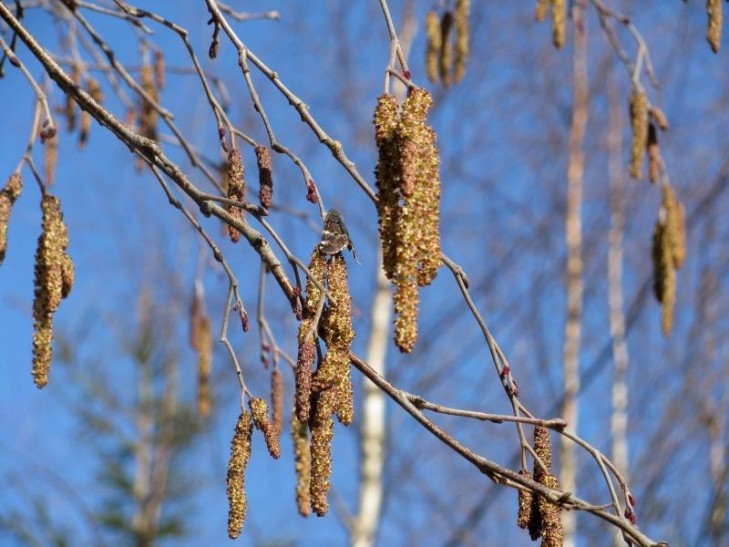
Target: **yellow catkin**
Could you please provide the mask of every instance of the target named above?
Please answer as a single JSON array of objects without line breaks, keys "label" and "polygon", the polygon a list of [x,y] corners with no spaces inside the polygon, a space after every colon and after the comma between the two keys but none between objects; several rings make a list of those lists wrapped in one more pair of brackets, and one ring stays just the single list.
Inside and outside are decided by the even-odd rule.
[{"label": "yellow catkin", "polygon": [[198,351],[200,346],[199,342],[200,340],[200,325],[203,315],[201,311],[202,301],[197,291],[194,291],[190,302],[189,313],[189,332],[188,339],[190,346],[193,350]]},{"label": "yellow catkin", "polygon": [[[520,528],[525,529],[529,526],[529,524],[532,519],[532,507],[533,495],[531,491],[519,489],[518,492],[518,510],[517,523]],[[523,469],[519,473],[519,474],[533,480],[533,474],[527,470]]]},{"label": "yellow catkin", "polygon": [[247,508],[247,501],[245,489],[245,473],[251,454],[251,441],[253,422],[251,415],[244,410],[239,416],[236,426],[234,436],[231,442],[231,455],[228,463],[227,478],[227,495],[229,503],[228,524],[228,534],[231,539],[236,539],[242,531],[246,516]]},{"label": "yellow catkin", "polygon": [[566,31],[566,9],[565,0],[551,0],[552,4],[552,25],[553,43],[556,48],[560,49],[564,46]]},{"label": "yellow catkin", "polygon": [[631,91],[629,98],[629,108],[632,134],[630,163],[629,170],[630,176],[635,179],[640,178],[647,143],[648,133],[648,108],[647,99],[644,91],[635,87]]},{"label": "yellow catkin", "polygon": [[666,225],[666,215],[664,210],[656,223],[653,235],[653,248],[652,253],[654,269],[654,293],[661,306],[661,324],[662,332],[666,337],[672,329],[674,318],[674,311],[676,295],[676,274],[672,254],[669,231]]},{"label": "yellow catkin", "polygon": [[426,72],[428,80],[436,85],[440,80],[439,71],[439,56],[442,45],[441,29],[439,18],[435,11],[429,11],[426,15],[425,23],[426,39]]},{"label": "yellow catkin", "polygon": [[270,421],[267,402],[262,398],[255,397],[249,400],[249,404],[255,427],[263,433],[267,448],[271,456],[277,460],[280,456],[280,440],[278,432],[273,422]]},{"label": "yellow catkin", "polygon": [[0,192],[0,265],[4,260],[7,249],[7,238],[9,222],[13,205],[22,192],[23,185],[22,176],[18,173],[14,173],[9,177],[7,182]]},{"label": "yellow catkin", "polygon": [[445,11],[442,16],[440,21],[441,41],[441,46],[439,54],[439,73],[440,79],[445,87],[449,87],[452,81],[451,76],[451,72],[453,64],[453,44],[450,35],[454,22],[454,15],[449,11]]},{"label": "yellow catkin", "polygon": [[538,22],[542,22],[546,17],[547,12],[550,7],[552,0],[537,0],[535,7],[535,20]]},{"label": "yellow catkin", "polygon": [[383,95],[378,98],[374,116],[375,137],[378,153],[378,162],[375,170],[378,199],[377,203],[379,231],[383,256],[383,265],[387,279],[393,279],[396,265],[396,252],[397,242],[395,238],[395,228],[399,214],[399,148],[397,135],[399,119],[397,99],[390,95]]},{"label": "yellow catkin", "polygon": [[39,238],[35,259],[34,299],[33,310],[34,324],[32,373],[36,387],[43,388],[47,383],[52,357],[52,347],[53,331],[52,322],[53,316],[63,298],[68,295],[70,288],[64,280],[64,269],[68,270],[70,258],[66,252],[68,245],[68,231],[62,216],[60,200],[49,194],[44,194],[41,201],[42,219],[42,232]]},{"label": "yellow catkin", "polygon": [[466,63],[469,55],[469,27],[470,5],[470,0],[456,0],[454,12],[455,23],[455,48],[454,71],[453,77],[455,82],[460,82],[463,78],[465,74]]},{"label": "yellow catkin", "polygon": [[663,131],[669,130],[669,125],[668,120],[664,112],[659,108],[653,105],[650,109],[650,116],[654,123]]},{"label": "yellow catkin", "polygon": [[665,219],[666,235],[671,261],[675,269],[680,269],[684,262],[686,254],[685,239],[685,210],[683,204],[679,201],[670,185],[666,184],[662,188],[662,206],[665,211]]},{"label": "yellow catkin", "polygon": [[274,368],[271,375],[271,393],[272,415],[273,423],[277,430],[279,435],[279,437],[283,430],[283,416],[284,394],[284,385],[283,378],[278,368]]},{"label": "yellow catkin", "polygon": [[396,314],[394,339],[395,343],[401,352],[408,353],[412,352],[416,343],[418,330],[417,321],[419,302],[419,293],[417,283],[414,279],[415,272],[413,268],[413,275],[409,275],[410,280],[406,283],[398,283],[394,295],[394,309]]},{"label": "yellow catkin", "polygon": [[[561,511],[559,506],[550,502],[545,498],[539,495],[538,500],[538,508],[541,521],[542,533],[542,547],[562,547],[564,537],[561,518]],[[550,473],[543,476],[540,483],[547,487],[554,489],[559,489],[557,477]]]},{"label": "yellow catkin", "polygon": [[255,152],[257,160],[257,164],[259,175],[259,201],[261,206],[267,209],[271,207],[273,191],[272,166],[271,156],[268,148],[262,145],[255,146]]},{"label": "yellow catkin", "polygon": [[347,425],[352,424],[354,408],[349,355],[351,345],[355,335],[352,322],[351,297],[349,293],[345,258],[341,254],[333,257],[327,264],[328,274],[328,289],[332,299],[322,315],[320,327],[321,335],[327,347],[327,353],[313,379],[313,387],[315,391],[331,390],[335,413],[342,424]]},{"label": "yellow catkin", "polygon": [[[227,197],[238,202],[245,202],[246,197],[245,172],[241,154],[236,148],[229,152],[228,158],[226,178],[227,182]],[[244,218],[243,212],[241,208],[233,205],[229,205],[228,210],[232,217],[243,222]],[[235,227],[229,225],[229,233],[231,241],[236,243],[240,240],[241,234]]]},{"label": "yellow catkin", "polygon": [[293,442],[295,463],[295,470],[297,479],[296,488],[296,501],[299,514],[307,518],[311,513],[311,499],[310,495],[311,475],[311,454],[308,433],[307,423],[297,420],[297,413],[293,411],[291,419],[291,433],[293,438]]},{"label": "yellow catkin", "polygon": [[157,140],[157,133],[158,113],[153,103],[159,102],[159,91],[154,80],[154,69],[150,64],[146,63],[142,65],[140,76],[140,81],[142,89],[150,100],[142,98],[140,102],[139,126],[140,132],[143,136],[153,140]]},{"label": "yellow catkin", "polygon": [[649,179],[651,183],[655,183],[659,180],[661,167],[661,158],[660,147],[658,143],[656,128],[654,124],[650,122],[649,126],[647,144],[647,152],[649,163],[649,167],[648,171],[649,175]]},{"label": "yellow catkin", "polygon": [[717,53],[720,48],[723,16],[722,11],[722,0],[707,0],[706,4],[707,18],[707,25],[706,38],[713,52]]},{"label": "yellow catkin", "polygon": [[202,417],[206,417],[210,414],[212,403],[211,404],[210,378],[212,362],[213,342],[213,338],[210,320],[207,316],[202,316],[199,320],[199,327],[196,341],[197,345],[197,404],[198,412]]},{"label": "yellow catkin", "polygon": [[330,479],[332,467],[332,453],[331,446],[334,424],[332,417],[334,406],[333,395],[331,391],[324,391],[315,398],[312,410],[313,414],[311,426],[311,478],[310,487],[311,507],[318,516],[324,516],[328,510],[327,496],[330,488]]}]

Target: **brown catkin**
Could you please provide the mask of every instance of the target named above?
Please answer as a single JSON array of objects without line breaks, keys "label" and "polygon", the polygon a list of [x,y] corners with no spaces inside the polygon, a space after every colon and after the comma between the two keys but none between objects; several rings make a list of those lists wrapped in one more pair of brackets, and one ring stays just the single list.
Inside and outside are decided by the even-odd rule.
[{"label": "brown catkin", "polygon": [[[529,526],[529,524],[532,519],[532,507],[533,495],[531,491],[520,489],[518,491],[518,512],[517,523],[520,528],[525,529]],[[519,473],[519,474],[533,480],[533,474],[527,470],[523,469]]]},{"label": "brown catkin", "polygon": [[408,281],[410,282],[397,284],[394,296],[394,308],[396,316],[395,323],[395,343],[401,352],[408,353],[412,352],[416,342],[418,329],[417,324],[417,319],[419,303],[419,293],[417,283],[413,280]]},{"label": "brown catkin", "polygon": [[[227,197],[238,202],[245,202],[246,196],[246,188],[244,176],[245,172],[241,154],[237,149],[233,149],[229,152],[228,159],[226,176],[227,184]],[[232,217],[241,221],[244,219],[243,212],[240,207],[229,205],[228,210]],[[229,233],[231,241],[235,243],[239,241],[241,236],[239,231],[234,226],[229,226]]]},{"label": "brown catkin", "polygon": [[566,9],[565,0],[551,0],[552,4],[552,25],[553,43],[556,48],[560,49],[564,46],[566,30]]},{"label": "brown catkin", "polygon": [[442,44],[441,30],[439,18],[435,11],[428,11],[425,20],[426,42],[426,72],[428,80],[436,85],[440,80],[439,71],[439,55],[441,50]]},{"label": "brown catkin", "polygon": [[201,298],[197,291],[194,291],[191,300],[189,310],[189,342],[190,346],[193,350],[198,351],[200,346],[200,328],[203,315],[201,311],[202,301],[201,303]]},{"label": "brown catkin", "polygon": [[707,18],[707,25],[706,38],[713,52],[717,54],[720,48],[722,27],[723,9],[721,0],[707,0],[706,4]]},{"label": "brown catkin", "polygon": [[311,475],[310,492],[312,509],[320,517],[325,515],[328,510],[327,496],[329,491],[332,465],[332,455],[331,446],[334,424],[332,417],[333,408],[332,391],[324,391],[314,399],[311,423]]},{"label": "brown catkin", "polygon": [[469,28],[470,0],[456,0],[454,12],[455,38],[454,81],[459,83],[465,75],[465,68],[469,53]]},{"label": "brown catkin", "polygon": [[310,411],[311,386],[312,380],[312,367],[316,354],[316,349],[314,341],[299,344],[297,361],[295,375],[295,408],[298,419],[303,423],[308,423]]},{"label": "brown catkin", "polygon": [[651,183],[656,183],[660,177],[661,159],[660,147],[658,143],[656,127],[653,123],[649,124],[647,143],[647,151],[649,163],[649,167],[648,171],[649,175],[649,179]]},{"label": "brown catkin", "polygon": [[551,0],[536,0],[535,11],[535,20],[538,22],[542,22],[546,17],[547,12],[551,4]]},{"label": "brown catkin", "polygon": [[68,270],[70,258],[66,252],[68,245],[68,231],[62,217],[60,200],[49,194],[44,194],[41,201],[42,219],[42,231],[38,241],[35,259],[34,299],[33,310],[34,323],[32,376],[37,387],[42,388],[47,384],[52,355],[52,322],[53,316],[63,298],[68,295],[70,288],[64,281],[64,269]]},{"label": "brown catkin", "polygon": [[141,68],[140,79],[142,89],[146,94],[149,99],[142,97],[139,110],[140,110],[139,118],[140,132],[143,136],[153,140],[157,140],[157,131],[158,113],[153,103],[157,103],[159,99],[159,91],[154,80],[154,69],[150,64],[144,63]]},{"label": "brown catkin", "polygon": [[[542,547],[562,547],[564,537],[561,518],[561,511],[559,506],[551,502],[542,496],[538,496],[538,509],[541,521],[541,525],[543,541],[541,542]],[[558,481],[555,475],[550,473],[543,476],[540,483],[549,488],[554,489],[559,489]]]},{"label": "brown catkin", "polygon": [[449,35],[454,24],[454,18],[453,13],[449,11],[445,11],[442,16],[440,22],[441,44],[439,55],[439,73],[440,79],[445,87],[451,86],[451,72],[453,64],[453,45]]},{"label": "brown catkin", "polygon": [[307,422],[302,422],[297,419],[297,413],[294,411],[291,418],[291,433],[293,438],[293,442],[295,463],[295,470],[297,479],[296,488],[296,501],[299,514],[307,518],[311,513],[311,499],[310,495],[311,473],[311,458],[310,443],[309,443]]},{"label": "brown catkin", "polygon": [[196,343],[197,341],[197,403],[198,413],[203,417],[207,417],[211,410],[211,403],[210,380],[212,358],[213,346],[213,338],[210,320],[206,315],[199,318],[199,328]]},{"label": "brown catkin", "polygon": [[253,422],[251,415],[244,410],[239,416],[236,426],[234,436],[231,442],[231,453],[228,465],[227,476],[227,495],[229,503],[228,524],[228,534],[231,539],[235,539],[240,535],[245,521],[247,509],[247,502],[245,488],[245,472],[251,453],[251,441]]},{"label": "brown catkin", "polygon": [[13,173],[8,179],[7,183],[0,191],[0,266],[4,260],[7,249],[7,238],[9,222],[13,205],[22,192],[23,185],[22,176],[18,173]]},{"label": "brown catkin", "polygon": [[[536,454],[547,469],[550,470],[552,462],[552,450],[549,432],[546,428],[537,425],[534,429],[534,450]],[[544,474],[542,467],[535,463],[534,474],[536,481],[540,482],[539,476]]]},{"label": "brown catkin", "polygon": [[629,109],[632,133],[630,166],[629,171],[631,177],[637,179],[641,177],[642,166],[648,138],[648,105],[646,96],[644,91],[634,86],[629,97]]},{"label": "brown catkin", "polygon": [[265,399],[256,397],[249,400],[249,404],[255,427],[263,433],[267,448],[271,456],[277,460],[280,456],[280,440],[279,433],[275,425],[270,420],[268,414],[268,406]]},{"label": "brown catkin", "polygon": [[274,368],[271,375],[271,394],[272,416],[273,423],[280,435],[283,430],[283,416],[284,394],[284,387],[283,378],[278,368]]},{"label": "brown catkin", "polygon": [[262,145],[255,146],[255,152],[257,160],[257,164],[259,175],[259,201],[261,206],[267,209],[271,207],[273,191],[272,166],[271,156],[268,148]]}]

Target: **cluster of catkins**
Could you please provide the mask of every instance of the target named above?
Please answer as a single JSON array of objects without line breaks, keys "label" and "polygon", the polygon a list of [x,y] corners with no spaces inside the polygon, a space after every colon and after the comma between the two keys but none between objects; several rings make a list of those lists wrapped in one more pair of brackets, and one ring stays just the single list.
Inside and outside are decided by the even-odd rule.
[{"label": "cluster of catkins", "polygon": [[228,534],[231,539],[237,538],[242,531],[247,511],[247,500],[245,488],[245,473],[251,454],[251,447],[252,435],[254,428],[259,430],[263,435],[269,453],[275,460],[281,456],[280,438],[283,427],[283,380],[277,367],[273,369],[271,377],[271,399],[273,407],[272,416],[269,418],[269,407],[265,399],[258,397],[249,398],[249,410],[245,410],[240,413],[231,443],[231,453],[228,464],[227,479],[227,493],[229,505],[228,522]]},{"label": "cluster of catkins", "polygon": [[394,304],[397,317],[395,323],[395,343],[402,352],[411,352],[416,342],[419,288],[432,283],[442,262],[440,243],[440,200],[441,188],[439,168],[440,162],[434,130],[426,123],[427,112],[433,101],[428,91],[416,88],[411,90],[401,109],[393,96],[385,94],[379,98],[374,115],[375,134],[378,153],[376,180],[378,192],[378,217],[385,275],[396,285]]},{"label": "cluster of catkins", "polygon": [[[536,540],[542,538],[542,547],[561,547],[563,543],[563,532],[559,507],[542,496],[535,496],[532,492],[520,489],[518,493],[518,526],[523,529],[528,529],[531,539]],[[540,465],[535,461],[533,474],[523,468],[519,474],[534,480],[538,483],[552,489],[558,489],[559,485],[557,477],[551,473],[552,454],[551,443],[548,430],[538,425],[534,431],[534,451],[543,465]]]},{"label": "cluster of catkins", "polygon": [[[240,151],[233,148],[229,153],[224,176],[224,188],[229,199],[245,203],[247,192],[245,177],[245,169]],[[262,145],[256,145],[255,151],[259,176],[259,202],[262,209],[266,211],[271,207],[273,192],[272,161],[269,149]],[[228,211],[234,219],[244,222],[243,208],[233,205],[228,205]],[[227,227],[232,242],[237,243],[240,239],[241,233],[233,226]]]},{"label": "cluster of catkins", "polygon": [[674,310],[676,299],[676,270],[683,265],[686,255],[685,212],[683,204],[679,201],[670,185],[666,183],[662,187],[662,205],[654,228],[652,253],[654,269],[654,293],[661,306],[661,323],[663,335],[667,336],[672,329],[674,318]]},{"label": "cluster of catkins", "polygon": [[[426,70],[428,79],[433,83],[441,83],[446,87],[450,86],[452,82],[458,82],[462,80],[465,74],[465,67],[469,52],[469,22],[470,0],[456,0],[453,12],[446,10],[440,16],[434,11],[429,11],[426,15],[425,25],[427,42],[426,47]],[[452,38],[451,30],[455,31]]]},{"label": "cluster of catkins", "polygon": [[548,10],[551,14],[552,22],[552,37],[554,46],[559,49],[563,47],[565,42],[566,24],[566,0],[537,0],[535,11],[535,18],[537,22],[541,22],[546,18]]},{"label": "cluster of catkins", "polygon": [[[294,440],[297,478],[296,500],[300,514],[307,517],[312,510],[320,517],[328,511],[327,497],[332,466],[331,445],[334,427],[334,416],[345,426],[353,422],[354,408],[349,353],[355,335],[352,324],[351,298],[349,293],[346,264],[341,253],[328,258],[316,248],[313,253],[309,267],[311,275],[306,287],[306,310],[298,332],[298,354],[295,378],[296,388],[294,413],[292,417],[292,433]],[[319,338],[326,344],[326,354],[322,357],[317,348]],[[321,289],[326,287],[329,297]],[[312,369],[319,355],[317,367]]]}]

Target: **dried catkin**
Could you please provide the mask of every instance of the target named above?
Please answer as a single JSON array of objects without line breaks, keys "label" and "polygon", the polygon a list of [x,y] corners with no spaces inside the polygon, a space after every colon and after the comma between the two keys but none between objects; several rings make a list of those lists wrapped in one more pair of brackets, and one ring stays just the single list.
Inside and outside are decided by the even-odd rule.
[{"label": "dried catkin", "polygon": [[231,445],[231,453],[228,465],[227,478],[227,495],[229,503],[228,526],[228,534],[231,539],[235,539],[240,535],[245,521],[247,509],[247,502],[245,488],[245,472],[251,453],[251,440],[253,425],[252,415],[244,411],[239,415]]},{"label": "dried catkin", "polygon": [[162,90],[165,86],[165,61],[164,56],[161,50],[156,50],[154,53],[154,82],[158,90]]},{"label": "dried catkin", "polygon": [[[66,119],[66,127],[69,132],[74,130],[76,121],[76,111],[77,107],[75,101],[70,93],[66,93],[65,102],[63,110],[63,113]],[[70,76],[72,81],[76,86],[81,82],[81,64],[75,61],[72,66]]]},{"label": "dried catkin", "polygon": [[[546,428],[537,425],[534,429],[534,451],[542,463],[546,468],[547,472],[551,470],[552,458],[552,450],[549,432]],[[536,481],[541,483],[539,476],[546,474],[543,468],[535,462],[534,471],[534,476]]]},{"label": "dried catkin", "polygon": [[631,177],[637,179],[641,177],[642,166],[648,138],[648,105],[646,96],[644,91],[634,86],[629,97],[629,109],[631,124],[632,135],[631,148],[631,155],[629,171]]},{"label": "dried catkin", "polygon": [[8,179],[7,183],[0,191],[0,266],[4,260],[7,249],[7,238],[9,222],[13,205],[22,192],[23,185],[22,176],[18,173],[13,173]]},{"label": "dried catkin", "polygon": [[295,470],[297,479],[296,488],[296,501],[299,514],[305,517],[309,516],[311,512],[311,499],[310,495],[311,475],[311,456],[308,432],[307,422],[302,422],[297,419],[297,413],[294,411],[291,418],[291,433],[293,438],[293,442],[295,462]]},{"label": "dried catkin", "polygon": [[332,465],[332,455],[331,446],[334,425],[332,414],[334,409],[333,400],[333,395],[331,391],[324,391],[313,399],[313,403],[311,425],[311,481],[310,485],[311,507],[318,516],[324,516],[328,510],[327,496],[329,491]]},{"label": "dried catkin", "polygon": [[255,152],[257,160],[257,164],[259,175],[259,201],[261,206],[267,209],[271,207],[273,191],[272,166],[271,156],[268,148],[262,145],[255,146]]},{"label": "dried catkin", "polygon": [[[525,529],[529,526],[529,524],[532,519],[532,506],[533,496],[532,491],[520,489],[518,491],[518,512],[517,523],[520,528]],[[532,473],[527,470],[521,469],[519,474],[530,479],[534,479]]]},{"label": "dried catkin", "polygon": [[41,201],[42,219],[42,231],[38,241],[35,259],[34,299],[33,310],[34,323],[32,376],[37,387],[42,388],[47,384],[52,355],[53,324],[53,316],[61,301],[70,291],[69,281],[64,279],[64,269],[67,277],[70,259],[66,252],[68,245],[68,231],[62,216],[60,200],[49,194],[44,194]]},{"label": "dried catkin", "polygon": [[[227,182],[227,198],[240,202],[245,202],[246,196],[246,188],[244,176],[245,171],[240,152],[236,149],[232,149],[229,153],[228,158],[226,178]],[[230,204],[227,209],[232,217],[243,222],[244,218],[242,208]],[[236,243],[240,240],[241,234],[235,227],[229,225],[229,233],[231,241]]]},{"label": "dried catkin", "polygon": [[140,103],[139,126],[140,132],[143,136],[153,140],[157,140],[157,130],[158,114],[155,105],[159,100],[159,91],[154,80],[154,70],[152,66],[145,62],[141,67],[140,80],[142,89],[148,98],[142,97]]},{"label": "dried catkin", "polygon": [[[82,110],[81,114],[78,145],[82,150],[88,142],[91,126],[92,117],[86,110]],[[100,84],[94,79],[89,77],[86,81],[86,90],[93,100],[101,104],[104,100],[104,96]]]},{"label": "dried catkin", "polygon": [[256,397],[249,400],[249,404],[255,427],[263,433],[267,448],[271,456],[277,460],[280,456],[280,440],[279,433],[274,423],[270,421],[268,414],[268,406],[265,399]]},{"label": "dried catkin", "polygon": [[706,4],[707,18],[707,25],[706,38],[713,52],[717,53],[720,48],[722,27],[723,9],[721,0],[707,0]]},{"label": "dried catkin", "polygon": [[280,435],[283,430],[283,416],[284,394],[284,387],[283,378],[278,368],[274,368],[271,375],[271,393],[272,415],[273,423]]},{"label": "dried catkin", "polygon": [[426,41],[426,72],[428,80],[434,84],[439,83],[440,79],[439,74],[439,55],[441,50],[442,44],[441,30],[439,18],[435,11],[429,11],[426,15],[425,21]]},{"label": "dried catkin", "polygon": [[445,87],[451,86],[451,72],[453,64],[453,44],[450,35],[454,22],[454,15],[449,11],[445,11],[442,16],[440,21],[441,41],[441,46],[439,54],[439,73],[440,79]]},{"label": "dried catkin", "polygon": [[465,69],[469,51],[469,28],[470,0],[456,0],[454,12],[455,38],[454,80],[456,83],[461,81],[465,74]]},{"label": "dried catkin", "polygon": [[551,0],[552,4],[552,21],[553,43],[556,48],[560,49],[564,46],[566,27],[566,9],[565,0]]},{"label": "dried catkin", "polygon": [[44,176],[47,184],[52,185],[55,179],[56,168],[58,156],[58,141],[59,137],[57,133],[53,138],[48,139],[45,144],[44,151]]},{"label": "dried catkin", "polygon": [[196,342],[197,348],[197,403],[198,413],[203,417],[208,416],[211,410],[211,403],[210,380],[213,345],[213,338],[210,320],[206,315],[199,318],[199,328]]},{"label": "dried catkin", "polygon": [[649,123],[647,146],[647,151],[649,163],[649,179],[651,183],[656,183],[660,177],[661,161],[660,147],[658,143],[656,127],[653,123]]},{"label": "dried catkin", "polygon": [[666,224],[665,214],[660,215],[656,223],[653,235],[653,248],[652,253],[654,269],[654,292],[657,299],[661,304],[661,325],[664,336],[669,334],[673,326],[676,291],[676,276],[671,249],[670,237]]}]

